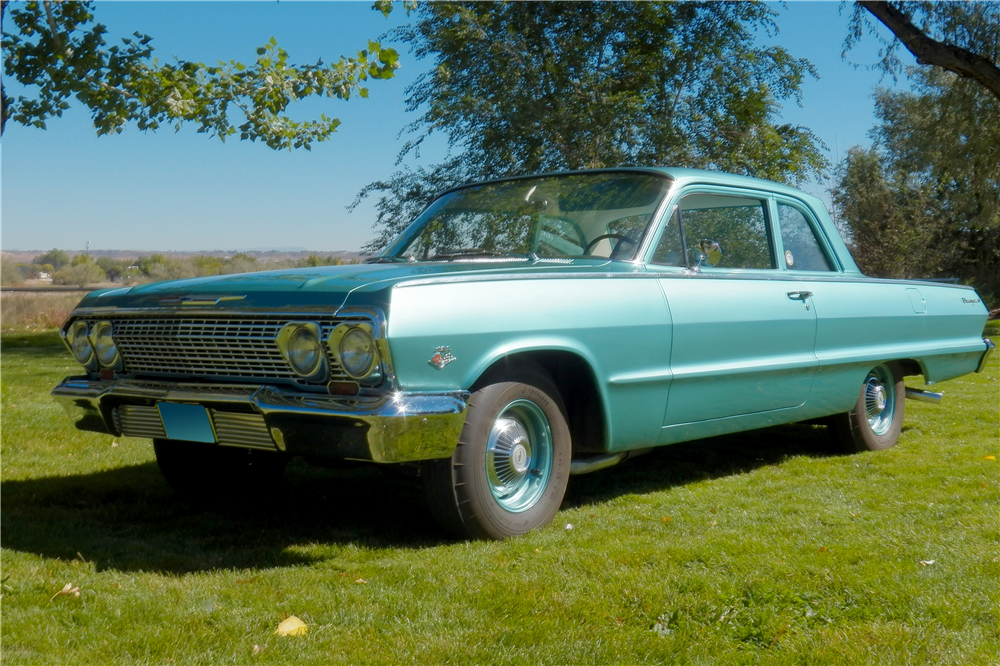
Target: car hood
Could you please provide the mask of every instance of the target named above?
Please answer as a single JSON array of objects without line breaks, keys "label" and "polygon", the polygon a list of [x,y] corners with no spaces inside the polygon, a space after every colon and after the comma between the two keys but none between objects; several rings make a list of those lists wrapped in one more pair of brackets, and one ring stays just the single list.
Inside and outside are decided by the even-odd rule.
[{"label": "car hood", "polygon": [[535,262],[515,261],[496,263],[466,262],[434,262],[395,264],[360,264],[281,270],[178,280],[90,292],[80,303],[79,308],[124,308],[232,309],[300,310],[318,308],[324,311],[335,310],[345,305],[387,307],[390,288],[402,282],[458,276],[522,275],[526,277],[551,273],[609,272],[632,272],[638,269],[632,264],[589,259],[556,262],[543,260]]}]

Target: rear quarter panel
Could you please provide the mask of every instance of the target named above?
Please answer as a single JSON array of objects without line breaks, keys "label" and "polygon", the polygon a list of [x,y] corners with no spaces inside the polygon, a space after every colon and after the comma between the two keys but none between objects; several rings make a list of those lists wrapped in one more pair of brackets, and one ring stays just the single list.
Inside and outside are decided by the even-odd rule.
[{"label": "rear quarter panel", "polygon": [[918,282],[863,279],[859,280],[834,280],[817,282],[812,286],[818,321],[817,328],[816,353],[819,365],[810,402],[813,409],[829,413],[847,411],[853,404],[860,386],[869,370],[880,363],[896,360],[912,359],[918,362],[926,382],[934,383],[975,371],[985,347],[981,335],[987,316],[986,310],[975,291],[969,288]]}]

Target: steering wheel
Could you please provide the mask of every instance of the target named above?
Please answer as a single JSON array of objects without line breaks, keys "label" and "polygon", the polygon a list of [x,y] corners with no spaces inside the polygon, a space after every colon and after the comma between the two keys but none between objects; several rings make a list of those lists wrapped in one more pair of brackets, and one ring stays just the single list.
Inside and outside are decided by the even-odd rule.
[{"label": "steering wheel", "polygon": [[617,258],[618,252],[622,245],[622,241],[629,243],[633,247],[637,246],[636,241],[629,237],[623,234],[613,233],[608,233],[597,236],[589,242],[585,249],[584,254],[590,254],[590,251],[593,246],[600,241],[606,239],[618,239],[619,243],[614,247],[609,257],[612,259]]}]

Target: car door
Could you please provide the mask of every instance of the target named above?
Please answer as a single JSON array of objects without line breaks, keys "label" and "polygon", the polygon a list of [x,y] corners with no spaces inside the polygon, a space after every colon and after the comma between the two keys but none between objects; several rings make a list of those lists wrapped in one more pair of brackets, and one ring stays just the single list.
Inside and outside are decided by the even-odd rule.
[{"label": "car door", "polygon": [[682,426],[729,418],[796,408],[806,403],[817,364],[814,352],[816,315],[808,288],[779,268],[777,258],[780,248],[773,232],[773,199],[767,192],[708,186],[688,188],[680,193],[651,258],[650,268],[661,273],[659,281],[671,312],[673,331],[670,364],[672,378],[665,415],[662,443],[687,439]]}]

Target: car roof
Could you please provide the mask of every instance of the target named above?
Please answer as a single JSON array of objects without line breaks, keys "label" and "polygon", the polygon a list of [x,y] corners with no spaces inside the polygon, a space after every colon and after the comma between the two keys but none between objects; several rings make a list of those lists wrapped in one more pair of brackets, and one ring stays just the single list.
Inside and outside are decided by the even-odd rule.
[{"label": "car roof", "polygon": [[614,167],[610,168],[574,170],[527,174],[467,183],[445,190],[439,194],[475,185],[531,178],[599,173],[622,172],[650,172],[665,176],[681,185],[694,184],[709,184],[760,189],[821,203],[817,198],[795,187],[768,180],[714,170],[695,169],[678,167]]}]

